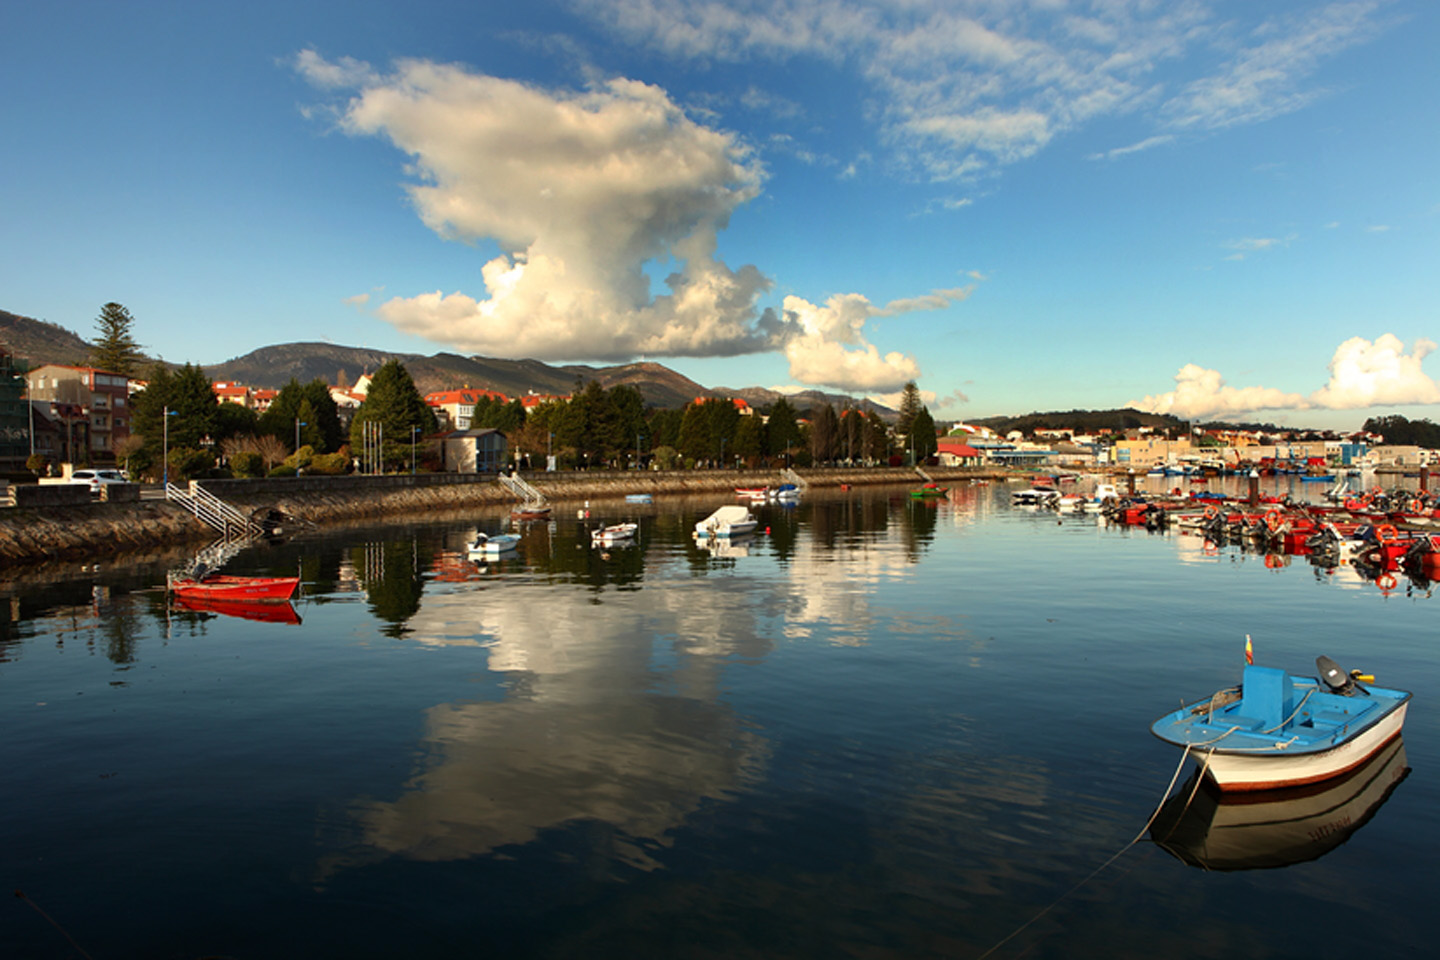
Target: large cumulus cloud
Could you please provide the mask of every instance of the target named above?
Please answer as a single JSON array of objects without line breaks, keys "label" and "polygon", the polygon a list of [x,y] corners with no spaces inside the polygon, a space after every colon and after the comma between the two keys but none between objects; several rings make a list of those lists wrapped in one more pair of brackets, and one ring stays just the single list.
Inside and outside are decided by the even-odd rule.
[{"label": "large cumulus cloud", "polygon": [[[379,316],[406,331],[466,352],[556,360],[622,361],[639,356],[724,356],[783,349],[799,382],[848,389],[893,389],[919,374],[914,359],[893,353],[882,356],[861,333],[865,319],[881,310],[851,312],[844,323],[808,322],[811,315],[827,311],[798,298],[787,299],[784,316],[757,304],[773,282],[754,264],[732,268],[716,257],[717,237],[735,210],[759,194],[765,175],[764,167],[737,135],[697,124],[657,86],[617,78],[582,91],[551,90],[426,61],[402,61],[386,76],[353,59],[331,63],[310,50],[298,55],[295,67],[319,89],[355,91],[337,110],[341,128],[352,135],[384,137],[410,158],[408,193],[423,223],[444,238],[462,241],[493,239],[504,252],[479,267],[485,295],[439,290],[391,298],[376,309]],[[948,290],[897,302],[894,313],[935,307],[956,299]],[[662,292],[652,291],[648,265],[675,263]]]},{"label": "large cumulus cloud", "polygon": [[1422,370],[1422,359],[1437,348],[1436,342],[1419,337],[1409,354],[1399,337],[1387,332],[1373,341],[1357,335],[1339,344],[1328,366],[1330,375],[1327,384],[1307,395],[1258,386],[1239,388],[1227,385],[1220,372],[1191,363],[1182,367],[1175,377],[1175,390],[1130,401],[1127,405],[1148,412],[1173,414],[1184,418],[1229,417],[1269,410],[1310,409],[1350,410],[1378,406],[1402,406],[1440,403],[1440,386]]}]

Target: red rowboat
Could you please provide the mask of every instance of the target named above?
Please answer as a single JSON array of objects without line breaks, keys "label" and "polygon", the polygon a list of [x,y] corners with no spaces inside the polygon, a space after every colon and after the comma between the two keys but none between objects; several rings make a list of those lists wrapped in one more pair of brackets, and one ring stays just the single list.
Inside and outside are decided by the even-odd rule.
[{"label": "red rowboat", "polygon": [[281,602],[289,600],[299,586],[299,577],[253,577],[214,575],[205,576],[198,580],[190,578],[173,578],[169,585],[172,592],[179,598],[218,600],[242,600],[252,602]]}]

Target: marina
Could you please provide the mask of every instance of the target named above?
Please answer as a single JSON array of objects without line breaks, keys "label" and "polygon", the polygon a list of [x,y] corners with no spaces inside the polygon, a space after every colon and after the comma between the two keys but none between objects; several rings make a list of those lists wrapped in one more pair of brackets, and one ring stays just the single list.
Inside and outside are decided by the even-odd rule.
[{"label": "marina", "polygon": [[[1013,503],[1019,484],[946,482],[946,496],[910,496],[920,484],[806,491],[797,503],[753,502],[751,535],[696,538],[696,526],[735,500],[733,491],[628,502],[619,497],[514,527],[519,549],[471,561],[476,535],[510,525],[508,504],[478,508],[469,519],[322,528],[233,557],[227,575],[299,578],[294,601],[249,614],[167,596],[165,574],[175,555],[11,573],[0,620],[1,766],[12,784],[0,823],[0,864],[19,897],[7,898],[6,941],[17,957],[74,957],[67,935],[92,956],[541,956],[1056,957],[1286,955],[1323,914],[1336,920],[1327,948],[1417,956],[1429,940],[1427,881],[1437,848],[1440,669],[1432,651],[1437,599],[1423,566],[1390,572],[1247,537],[1216,540],[1177,520],[1155,529],[1102,512],[1094,477],[1065,485],[1078,509]],[[1247,634],[1258,662],[1303,679],[1319,653],[1411,696],[1403,731],[1361,764],[1324,782],[1240,804],[1200,779],[1195,759],[1150,734],[1157,716],[1243,680]],[[1263,495],[1324,505],[1322,486],[1280,476],[1262,481]],[[626,549],[593,550],[594,531],[635,522]],[[1212,493],[1244,498],[1245,478],[1216,478]],[[1140,481],[1158,495],[1174,481]]]}]

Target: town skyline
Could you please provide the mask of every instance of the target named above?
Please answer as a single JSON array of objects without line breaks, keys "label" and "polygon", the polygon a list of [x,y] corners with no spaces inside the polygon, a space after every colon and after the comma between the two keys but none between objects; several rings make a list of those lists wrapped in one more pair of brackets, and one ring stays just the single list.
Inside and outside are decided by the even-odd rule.
[{"label": "town skyline", "polygon": [[1440,251],[1433,56],[1440,10],[1405,0],[1266,5],[1220,2],[1140,9],[1088,3],[743,3],[743,17],[707,0],[552,1],[528,5],[375,4],[362,18],[336,3],[187,9],[154,3],[23,9],[11,13],[0,71],[24,95],[4,109],[18,143],[1,184],[0,279],[10,309],[88,336],[99,304],[114,300],[133,310],[138,341],[171,361],[216,367],[266,343],[327,342],[423,356],[442,351],[564,365],[654,361],[701,384],[844,393],[889,405],[912,379],[939,420],[974,420],[1031,410],[1136,408],[1182,416],[1352,431],[1377,413],[1436,418],[1440,389],[1424,367],[1440,336],[1426,279]]}]

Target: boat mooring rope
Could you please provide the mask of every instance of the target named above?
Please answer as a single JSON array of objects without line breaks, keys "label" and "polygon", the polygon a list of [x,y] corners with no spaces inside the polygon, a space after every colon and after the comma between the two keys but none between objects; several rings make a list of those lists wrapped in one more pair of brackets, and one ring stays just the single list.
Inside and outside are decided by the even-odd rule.
[{"label": "boat mooring rope", "polygon": [[[1079,890],[1117,860],[1144,837],[1159,814],[1170,794],[1191,751],[1191,745],[1186,745],[1170,781],[1162,794],[1161,800],[1137,835],[1104,862],[1020,926],[980,955],[976,960],[984,960],[1043,917],[1067,898]],[[1192,789],[1191,798],[1187,798],[1187,807],[1194,794]],[[1197,777],[1197,789],[1200,782]]]}]

